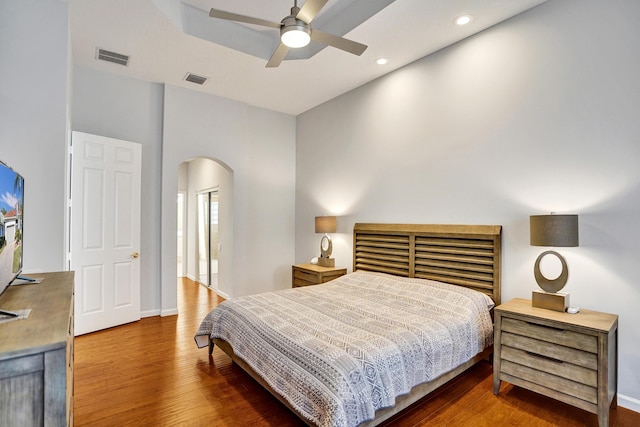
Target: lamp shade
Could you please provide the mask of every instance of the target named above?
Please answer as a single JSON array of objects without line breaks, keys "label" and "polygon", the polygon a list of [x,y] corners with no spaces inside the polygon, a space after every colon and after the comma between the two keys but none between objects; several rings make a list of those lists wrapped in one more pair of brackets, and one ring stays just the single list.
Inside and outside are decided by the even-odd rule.
[{"label": "lamp shade", "polygon": [[578,215],[532,215],[530,218],[530,245],[535,246],[560,247],[574,247],[579,246]]},{"label": "lamp shade", "polygon": [[315,233],[336,233],[336,216],[320,216],[315,218]]}]

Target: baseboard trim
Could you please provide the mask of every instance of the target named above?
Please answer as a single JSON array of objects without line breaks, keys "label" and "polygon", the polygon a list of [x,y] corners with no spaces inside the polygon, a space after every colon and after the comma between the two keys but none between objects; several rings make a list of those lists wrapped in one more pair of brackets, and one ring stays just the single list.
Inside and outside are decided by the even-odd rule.
[{"label": "baseboard trim", "polygon": [[229,296],[225,293],[219,290],[214,291],[220,296],[226,300],[229,299]]},{"label": "baseboard trim", "polygon": [[142,318],[158,316],[160,315],[160,310],[157,309],[155,310],[144,311],[140,313],[140,317]]},{"label": "baseboard trim", "polygon": [[141,312],[141,318],[151,317],[156,316],[167,316],[178,315],[178,312],[177,307],[176,309],[158,310],[152,310]]},{"label": "baseboard trim", "polygon": [[627,409],[640,413],[640,400],[627,396],[619,394],[618,395],[618,405]]},{"label": "baseboard trim", "polygon": [[171,309],[161,310],[160,315],[160,316],[164,317],[167,316],[178,315],[178,309],[176,308]]}]

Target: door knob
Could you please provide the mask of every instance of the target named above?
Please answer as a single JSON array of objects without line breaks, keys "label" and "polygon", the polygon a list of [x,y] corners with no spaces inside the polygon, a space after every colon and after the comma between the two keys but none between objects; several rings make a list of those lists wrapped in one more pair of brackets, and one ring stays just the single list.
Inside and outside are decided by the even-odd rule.
[{"label": "door knob", "polygon": [[131,253],[131,257],[135,259],[139,258],[140,255],[139,252],[136,251],[136,252]]}]

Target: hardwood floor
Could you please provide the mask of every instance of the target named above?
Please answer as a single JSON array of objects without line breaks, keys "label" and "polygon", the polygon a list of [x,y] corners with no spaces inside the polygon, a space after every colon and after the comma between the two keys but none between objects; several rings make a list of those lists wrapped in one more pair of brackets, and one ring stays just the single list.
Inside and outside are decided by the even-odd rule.
[{"label": "hardwood floor", "polygon": [[[75,426],[247,426],[299,426],[304,425],[281,404],[234,364],[218,349],[209,357],[205,348],[197,350],[193,337],[202,318],[222,300],[212,292],[190,280],[180,280],[178,286],[179,316],[146,318],[134,323],[77,337],[75,341],[75,391],[74,412]],[[484,361],[384,425],[387,426],[550,426],[597,426],[597,416],[505,383],[499,397],[492,394],[492,366]],[[640,425],[640,414],[619,407],[611,412],[611,425],[621,427]]]}]

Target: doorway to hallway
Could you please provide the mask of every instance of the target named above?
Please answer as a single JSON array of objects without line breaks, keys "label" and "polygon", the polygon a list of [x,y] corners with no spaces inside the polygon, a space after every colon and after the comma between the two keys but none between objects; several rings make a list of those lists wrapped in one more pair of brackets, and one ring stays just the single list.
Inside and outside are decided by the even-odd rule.
[{"label": "doorway to hallway", "polygon": [[219,205],[218,188],[204,191],[197,194],[197,209],[198,223],[197,238],[198,244],[197,248],[198,266],[198,282],[206,286],[214,289],[218,289],[218,256],[220,247],[219,236]]},{"label": "doorway to hallway", "polygon": [[205,158],[194,158],[180,164],[178,168],[177,229],[177,269],[178,277],[186,277],[211,289],[225,298],[229,296],[233,281],[233,267],[231,255],[233,251],[233,171],[226,165],[216,160]]}]

